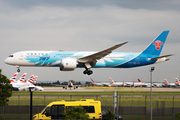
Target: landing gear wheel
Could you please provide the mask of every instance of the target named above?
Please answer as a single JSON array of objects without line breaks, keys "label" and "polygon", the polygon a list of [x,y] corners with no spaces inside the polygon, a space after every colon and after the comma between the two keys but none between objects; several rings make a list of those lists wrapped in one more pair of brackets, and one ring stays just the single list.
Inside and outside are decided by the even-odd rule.
[{"label": "landing gear wheel", "polygon": [[17,72],[20,72],[20,69],[17,69]]},{"label": "landing gear wheel", "polygon": [[85,74],[90,75],[94,72],[91,70],[86,70],[82,72]]},{"label": "landing gear wheel", "polygon": [[86,70],[82,72],[84,73],[82,74],[87,74],[89,72]]},{"label": "landing gear wheel", "polygon": [[92,69],[91,71],[90,69],[87,74],[90,75],[93,73]]}]

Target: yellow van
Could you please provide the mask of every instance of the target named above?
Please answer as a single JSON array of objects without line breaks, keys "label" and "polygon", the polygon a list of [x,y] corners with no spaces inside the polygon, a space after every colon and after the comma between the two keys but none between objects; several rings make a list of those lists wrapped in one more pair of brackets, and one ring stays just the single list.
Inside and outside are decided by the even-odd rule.
[{"label": "yellow van", "polygon": [[101,102],[99,101],[95,101],[92,99],[82,99],[79,101],[67,101],[61,100],[63,101],[58,101],[52,102],[45,107],[46,108],[42,110],[42,112],[33,116],[33,120],[43,120],[60,119],[64,119],[63,114],[65,110],[69,107],[74,106],[82,106],[88,113],[86,114],[88,114],[90,119],[95,120],[100,120],[102,119],[101,106]]}]

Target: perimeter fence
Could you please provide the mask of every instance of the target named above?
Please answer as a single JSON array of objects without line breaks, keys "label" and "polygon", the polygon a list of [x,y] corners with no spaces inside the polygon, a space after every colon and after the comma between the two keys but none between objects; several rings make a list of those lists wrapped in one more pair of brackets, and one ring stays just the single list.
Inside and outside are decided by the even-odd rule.
[{"label": "perimeter fence", "polygon": [[[118,105],[116,114],[123,116],[123,120],[150,120],[151,111],[150,106],[150,96],[148,95],[119,95],[118,98]],[[34,95],[33,98],[33,114],[36,114],[41,112],[50,102],[63,100],[70,101],[84,99],[92,99],[101,101],[102,110],[103,109],[108,109],[112,111],[114,110],[113,105],[113,95]],[[180,112],[180,96],[178,95],[153,95],[152,102],[152,110],[153,120],[176,120],[175,116],[175,112],[176,113]],[[21,120],[25,120],[29,119],[30,107],[30,96],[26,95],[14,95],[10,98],[9,105],[10,106],[0,106],[0,113],[1,117],[0,119],[5,120],[15,120],[19,119]]]}]

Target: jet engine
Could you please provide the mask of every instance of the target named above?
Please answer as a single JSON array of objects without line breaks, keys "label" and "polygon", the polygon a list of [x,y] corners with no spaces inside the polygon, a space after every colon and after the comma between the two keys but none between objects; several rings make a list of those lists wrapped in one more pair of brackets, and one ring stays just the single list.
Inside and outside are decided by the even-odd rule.
[{"label": "jet engine", "polygon": [[76,67],[77,69],[77,64],[78,64],[76,59],[70,58],[65,58],[67,59],[62,59],[61,62],[60,70],[63,71],[73,71]]}]

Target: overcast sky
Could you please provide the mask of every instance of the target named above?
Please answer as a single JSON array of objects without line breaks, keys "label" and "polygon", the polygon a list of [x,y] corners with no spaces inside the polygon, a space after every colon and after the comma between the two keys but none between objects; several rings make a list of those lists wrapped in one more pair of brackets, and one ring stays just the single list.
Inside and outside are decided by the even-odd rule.
[{"label": "overcast sky", "polygon": [[94,73],[89,76],[83,74],[84,68],[78,68],[70,72],[59,71],[59,67],[21,67],[21,71],[18,76],[18,78],[24,73],[26,72],[28,77],[33,74],[38,76],[38,82],[45,81],[53,82],[58,80],[60,81],[68,81],[70,78],[76,81],[90,81],[91,78],[98,82],[108,82],[110,76],[116,81],[137,81],[138,78],[145,82],[148,82],[150,73],[149,70],[152,66],[156,67],[153,73],[153,81],[162,82],[166,79],[171,82],[175,82],[175,78],[180,78],[180,13],[180,0],[153,0],[149,1],[141,0],[65,0],[5,0],[0,0],[0,41],[1,39],[0,48],[0,69],[2,69],[2,74],[6,75],[9,79],[17,70],[16,67],[5,64],[4,61],[10,54],[20,51],[29,50],[46,50],[89,51],[100,51],[122,42],[129,41],[129,43],[115,50],[117,52],[140,52],[146,48],[163,30],[170,30],[167,40],[163,49],[161,55],[174,54],[169,61],[152,65],[135,68],[125,68],[121,69],[117,68],[96,68],[92,69]]}]

